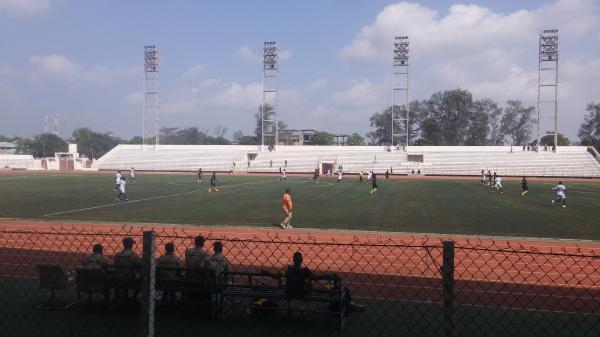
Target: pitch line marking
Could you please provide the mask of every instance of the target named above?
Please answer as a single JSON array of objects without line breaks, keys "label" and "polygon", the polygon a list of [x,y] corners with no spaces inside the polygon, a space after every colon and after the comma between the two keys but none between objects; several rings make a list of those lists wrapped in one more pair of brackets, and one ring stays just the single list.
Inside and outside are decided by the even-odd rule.
[{"label": "pitch line marking", "polygon": [[[44,213],[43,217],[47,217],[57,215],[72,213],[89,210],[109,207],[119,205],[123,205],[135,203],[144,201],[160,199],[169,197],[173,197],[195,193],[200,192],[205,190],[206,189],[201,189],[173,194],[163,195],[135,200],[108,204],[101,205],[72,210],[58,212],[45,214]],[[259,182],[251,182],[249,183],[243,183],[228,185],[221,186],[220,188],[225,188],[243,185],[255,184]]]}]

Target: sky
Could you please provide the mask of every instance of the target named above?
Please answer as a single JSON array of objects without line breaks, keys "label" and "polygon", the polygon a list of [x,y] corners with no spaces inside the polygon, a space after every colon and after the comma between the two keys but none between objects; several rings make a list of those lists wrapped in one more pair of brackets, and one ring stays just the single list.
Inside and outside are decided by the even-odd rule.
[{"label": "sky", "polygon": [[391,105],[391,65],[393,36],[406,34],[410,40],[410,99],[426,99],[437,91],[460,88],[470,90],[476,99],[491,98],[503,105],[508,99],[519,99],[529,105],[537,105],[538,64],[537,60],[539,32],[554,27],[560,31],[559,131],[574,139],[589,101],[600,102],[600,0],[519,1],[515,0],[454,2],[448,1],[397,2],[377,0],[358,1],[161,1],[0,0],[0,134],[27,136],[42,133],[44,112],[50,114],[50,129],[54,114],[59,113],[61,137],[69,137],[75,128],[84,126],[127,139],[142,133],[143,46],[150,43],[160,47],[160,127],[196,127],[211,133],[219,124],[228,127],[230,137],[237,129],[249,135],[254,129],[254,115],[261,100],[261,49],[264,41],[277,40],[281,55],[279,116],[291,129],[309,128],[338,133],[369,132],[369,116]]}]

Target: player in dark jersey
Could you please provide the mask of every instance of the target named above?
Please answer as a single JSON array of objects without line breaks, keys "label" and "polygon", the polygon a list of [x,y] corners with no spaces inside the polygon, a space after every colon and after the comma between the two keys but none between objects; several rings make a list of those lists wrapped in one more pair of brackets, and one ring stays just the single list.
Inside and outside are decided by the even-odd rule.
[{"label": "player in dark jersey", "polygon": [[523,177],[521,183],[522,188],[522,192],[521,195],[523,196],[528,193],[528,183],[526,177]]},{"label": "player in dark jersey", "polygon": [[492,178],[493,178],[490,170],[489,169],[487,175],[488,181],[488,185],[487,183],[488,187],[490,185],[492,185]]},{"label": "player in dark jersey", "polygon": [[197,174],[198,180],[197,178],[198,183],[201,183],[202,181],[202,170],[200,167],[197,172]]},{"label": "player in dark jersey", "polygon": [[376,173],[374,172],[373,171],[371,178],[372,188],[370,192],[370,194],[372,194],[377,191],[378,188],[377,181]]},{"label": "player in dark jersey", "polygon": [[217,187],[216,172],[213,172],[213,173],[210,180],[210,188],[209,186],[208,192],[217,192],[219,191]]},{"label": "player in dark jersey", "polygon": [[389,170],[386,170],[385,173],[385,179],[386,181],[389,180],[389,176],[390,176]]},{"label": "player in dark jersey", "polygon": [[317,183],[319,183],[320,172],[319,168],[314,169],[313,180]]}]

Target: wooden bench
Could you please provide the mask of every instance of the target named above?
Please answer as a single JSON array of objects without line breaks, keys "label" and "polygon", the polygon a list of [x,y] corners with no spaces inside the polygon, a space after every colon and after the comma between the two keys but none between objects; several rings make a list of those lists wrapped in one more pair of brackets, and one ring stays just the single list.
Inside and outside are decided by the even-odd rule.
[{"label": "wooden bench", "polygon": [[[272,275],[265,275],[261,273],[235,272],[223,272],[223,277],[221,303],[221,317],[224,319],[230,314],[233,308],[255,308],[250,304],[235,304],[227,299],[236,298],[262,298],[274,300],[285,300],[288,304],[286,310],[290,312],[290,302],[295,301],[318,302],[327,304],[329,310],[305,309],[300,310],[301,312],[320,313],[330,315],[335,315],[338,321],[338,330],[343,330],[346,318],[345,301],[346,294],[341,285],[341,280],[333,280],[336,284],[330,289],[323,288],[319,289],[313,287],[313,282],[307,279],[307,286],[304,290],[301,295],[290,296],[284,284],[285,277],[276,277]],[[273,280],[272,284],[266,285],[257,284],[257,279],[266,279],[264,278]],[[279,309],[272,308],[274,311]]]}]

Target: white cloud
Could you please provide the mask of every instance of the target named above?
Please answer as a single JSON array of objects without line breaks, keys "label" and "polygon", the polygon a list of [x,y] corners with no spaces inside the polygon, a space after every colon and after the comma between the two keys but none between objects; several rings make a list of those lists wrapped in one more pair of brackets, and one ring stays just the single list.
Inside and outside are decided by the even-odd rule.
[{"label": "white cloud", "polygon": [[325,78],[318,78],[316,79],[310,83],[306,90],[308,93],[315,91],[324,87],[327,83],[327,79]]},{"label": "white cloud", "polygon": [[260,59],[261,58],[257,54],[253,52],[249,46],[245,45],[239,48],[236,52],[236,57],[239,59],[249,61],[259,61]]},{"label": "white cloud", "polygon": [[202,75],[207,68],[207,64],[196,64],[198,65],[194,65],[189,68],[182,74],[181,79],[181,80],[186,81],[197,79]]},{"label": "white cloud", "polygon": [[127,94],[125,98],[125,102],[130,105],[141,105],[143,101],[143,93],[141,92],[133,92],[128,94]]},{"label": "white cloud", "polygon": [[288,50],[281,50],[279,54],[279,56],[281,61],[289,60],[292,56],[292,52]]},{"label": "white cloud", "polygon": [[35,83],[42,83],[46,81],[54,81],[58,80],[73,84],[91,83],[107,85],[117,79],[129,78],[141,72],[140,68],[135,66],[129,67],[117,67],[100,65],[84,66],[73,61],[64,55],[56,54],[50,54],[43,56],[31,56],[29,59],[29,69],[30,79]]},{"label": "white cloud", "polygon": [[50,0],[0,0],[0,13],[4,12],[10,15],[32,15],[44,12],[50,9]]},{"label": "white cloud", "polygon": [[380,106],[384,100],[383,94],[384,92],[382,83],[376,85],[367,79],[360,79],[362,80],[353,81],[350,87],[344,90],[338,91],[333,94],[333,100],[336,105],[342,107],[363,108],[376,106]]}]

